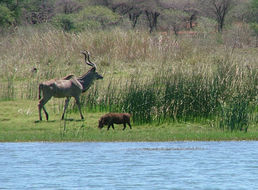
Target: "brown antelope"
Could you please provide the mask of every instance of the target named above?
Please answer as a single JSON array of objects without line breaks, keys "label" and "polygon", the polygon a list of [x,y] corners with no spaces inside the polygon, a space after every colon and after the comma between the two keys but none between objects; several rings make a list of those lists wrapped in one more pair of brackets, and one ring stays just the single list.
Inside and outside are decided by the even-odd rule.
[{"label": "brown antelope", "polygon": [[[62,116],[62,120],[64,119],[64,115],[69,103],[71,97],[74,97],[80,113],[81,119],[85,119],[84,118],[81,111],[80,101],[80,97],[81,93],[82,93],[89,89],[89,88],[94,81],[94,80],[103,79],[101,75],[96,72],[96,67],[95,63],[92,63],[89,58],[89,53],[86,51],[82,51],[84,52],[80,52],[85,56],[85,63],[91,66],[92,68],[86,73],[79,77],[77,77],[73,75],[69,75],[59,80],[53,79],[39,84],[39,100],[40,100],[38,105],[39,115],[39,120],[43,120],[42,119],[41,113],[42,107],[46,117],[46,120],[48,120],[48,114],[44,106],[52,97],[61,98],[62,98],[66,97],[65,104]],[[43,95],[42,99],[41,97],[41,92]]]}]

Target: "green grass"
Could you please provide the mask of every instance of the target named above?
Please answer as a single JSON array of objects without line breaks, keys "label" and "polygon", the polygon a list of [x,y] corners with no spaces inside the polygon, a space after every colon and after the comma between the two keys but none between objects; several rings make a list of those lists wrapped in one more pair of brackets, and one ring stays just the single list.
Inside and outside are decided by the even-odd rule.
[{"label": "green grass", "polygon": [[60,142],[63,141],[88,141],[92,142],[107,141],[186,141],[210,141],[233,140],[258,140],[258,130],[257,126],[251,126],[247,133],[237,131],[233,132],[224,131],[207,124],[208,122],[191,123],[181,122],[164,123],[160,125],[155,123],[151,124],[139,125],[132,124],[133,129],[131,131],[128,127],[124,132],[121,125],[115,125],[115,130],[111,129],[107,132],[106,127],[101,130],[97,129],[99,117],[105,113],[98,112],[89,113],[84,110],[85,121],[79,120],[79,113],[68,113],[64,121],[60,120],[62,114],[51,107],[51,103],[47,108],[50,115],[50,120],[39,122],[38,120],[37,101],[21,100],[23,101],[4,101],[0,102],[0,142],[19,142],[42,141]]},{"label": "green grass", "polygon": [[[43,31],[32,28],[19,29],[10,35],[0,35],[0,102],[0,141],[41,141],[85,140],[90,141],[134,141],[179,140],[201,140],[257,139],[257,69],[257,49],[247,45],[242,48],[229,46],[226,42],[227,32],[220,34],[221,42],[217,41],[214,35],[210,34],[204,38],[200,37],[164,35],[157,33],[150,34],[145,31],[125,31],[121,29],[117,29],[102,31],[84,31],[80,33],[69,33],[49,28]],[[104,76],[103,80],[95,82],[86,93],[81,96],[82,107],[84,108],[85,121],[80,121],[76,105],[71,101],[67,121],[60,121],[64,103],[64,99],[53,99],[46,105],[50,115],[50,121],[35,122],[38,118],[37,103],[39,82],[55,78],[62,78],[69,74],[81,75],[89,70],[89,66],[83,63],[83,57],[79,52],[85,49],[91,52],[92,61],[97,64],[97,71]],[[97,126],[98,117],[107,112],[129,112],[133,114],[134,129],[123,132],[121,126],[114,131],[98,131]],[[33,67],[37,67],[37,72],[32,72]]]}]

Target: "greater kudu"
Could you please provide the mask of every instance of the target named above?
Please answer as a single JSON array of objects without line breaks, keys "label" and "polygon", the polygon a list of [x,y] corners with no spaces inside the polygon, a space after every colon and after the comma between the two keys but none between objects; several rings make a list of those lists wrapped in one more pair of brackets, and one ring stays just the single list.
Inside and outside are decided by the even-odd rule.
[{"label": "greater kudu", "polygon": [[[79,77],[77,77],[73,75],[69,75],[59,80],[53,79],[39,84],[39,100],[40,100],[38,105],[39,115],[39,120],[42,120],[41,112],[42,108],[46,116],[46,120],[48,120],[48,114],[44,106],[51,98],[51,97],[62,98],[66,97],[65,104],[62,116],[62,121],[64,118],[65,112],[68,106],[71,97],[74,97],[80,113],[81,117],[81,119],[85,119],[84,118],[81,111],[80,101],[80,97],[81,93],[82,93],[89,89],[89,88],[94,81],[94,80],[103,79],[101,75],[96,72],[96,67],[95,63],[92,63],[89,58],[89,53],[86,51],[82,51],[84,52],[80,52],[85,56],[85,63],[93,67],[86,73]],[[41,92],[43,95],[42,99],[41,97]]]}]

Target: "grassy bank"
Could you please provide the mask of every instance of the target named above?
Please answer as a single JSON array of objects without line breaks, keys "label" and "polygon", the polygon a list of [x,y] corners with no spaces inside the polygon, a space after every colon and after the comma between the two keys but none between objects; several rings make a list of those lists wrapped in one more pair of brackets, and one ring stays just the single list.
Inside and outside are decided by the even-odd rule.
[{"label": "grassy bank", "polygon": [[[229,33],[187,36],[177,36],[158,33],[149,34],[145,31],[124,31],[120,29],[116,29],[109,31],[86,31],[79,33],[69,33],[49,28],[39,29],[26,27],[28,28],[20,28],[14,33],[0,37],[0,102],[1,106],[0,115],[0,129],[3,134],[1,141],[27,140],[51,140],[55,141],[70,140],[117,140],[121,141],[134,140],[210,140],[257,139],[257,64],[258,60],[257,49],[244,44],[238,47],[231,43],[225,43],[232,37]],[[46,105],[52,121],[37,123],[33,122],[38,118],[37,106],[38,86],[39,82],[55,78],[61,78],[72,73],[79,76],[88,71],[89,67],[83,62],[83,57],[79,52],[85,49],[91,52],[91,60],[96,63],[98,72],[104,76],[104,80],[97,81],[81,98],[86,119],[83,121],[69,120],[69,118],[79,118],[76,106],[72,101],[68,111],[68,120],[60,122],[60,117],[64,104],[64,99],[53,99]],[[133,114],[134,130],[123,133],[120,128],[111,134],[96,129],[98,118],[105,112],[129,112]],[[7,109],[13,110],[8,117],[4,114]],[[16,104],[20,105],[21,109],[17,109]]]},{"label": "grassy bank", "polygon": [[258,140],[258,129],[254,125],[250,126],[248,133],[236,131],[235,132],[223,131],[206,123],[188,122],[174,122],[159,124],[160,125],[154,124],[150,125],[146,124],[142,125],[135,125],[133,122],[133,129],[126,128],[126,130],[122,132],[122,126],[115,125],[115,130],[110,129],[108,132],[105,128],[100,131],[97,127],[99,117],[105,113],[96,112],[84,113],[86,118],[84,121],[76,120],[80,118],[78,113],[68,113],[65,121],[60,121],[61,114],[51,107],[51,102],[48,107],[50,115],[50,121],[46,121],[38,122],[37,102],[26,100],[21,101],[10,101],[0,102],[0,142],[18,142],[41,141],[51,141],[55,142],[66,141],[144,141],[167,141],[198,140],[216,140]]}]

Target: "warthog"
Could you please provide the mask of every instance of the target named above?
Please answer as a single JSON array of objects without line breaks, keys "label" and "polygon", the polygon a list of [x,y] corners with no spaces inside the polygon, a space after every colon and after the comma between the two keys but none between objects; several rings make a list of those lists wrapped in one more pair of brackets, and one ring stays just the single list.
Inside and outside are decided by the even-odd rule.
[{"label": "warthog", "polygon": [[114,124],[123,124],[124,126],[123,130],[125,130],[126,126],[126,122],[129,126],[131,130],[132,128],[130,122],[130,117],[131,115],[127,113],[110,113],[103,115],[99,120],[99,124],[98,128],[102,129],[105,126],[103,125],[108,125],[108,127],[107,129],[108,131],[111,125],[114,130]]}]

